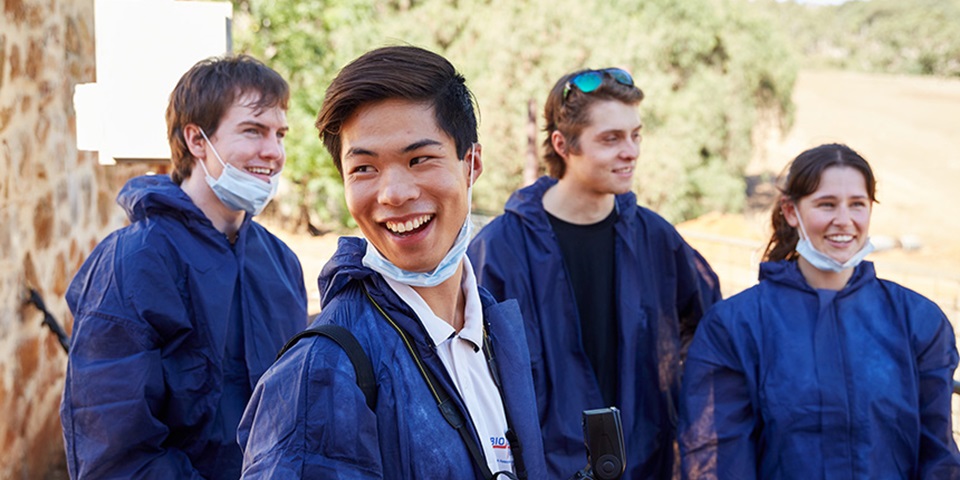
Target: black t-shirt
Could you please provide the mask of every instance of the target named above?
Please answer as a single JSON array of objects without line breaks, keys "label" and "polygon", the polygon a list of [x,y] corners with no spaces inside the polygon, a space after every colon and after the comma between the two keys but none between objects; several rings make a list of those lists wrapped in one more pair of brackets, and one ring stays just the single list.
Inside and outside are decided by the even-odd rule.
[{"label": "black t-shirt", "polygon": [[585,352],[596,374],[605,405],[592,407],[616,406],[619,383],[618,341],[619,335],[617,320],[615,277],[615,235],[616,209],[608,217],[598,223],[587,225],[571,224],[548,214],[551,225],[558,239],[566,269],[572,284],[580,321],[581,336]]}]

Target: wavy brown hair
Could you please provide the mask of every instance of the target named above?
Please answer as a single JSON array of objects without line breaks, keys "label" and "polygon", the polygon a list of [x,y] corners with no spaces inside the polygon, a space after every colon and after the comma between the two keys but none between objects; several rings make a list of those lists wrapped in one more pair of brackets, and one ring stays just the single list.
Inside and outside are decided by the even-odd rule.
[{"label": "wavy brown hair", "polygon": [[585,69],[567,74],[560,78],[551,90],[545,103],[544,112],[546,138],[543,143],[543,159],[547,166],[550,177],[561,178],[565,175],[566,163],[562,156],[554,148],[551,138],[553,131],[560,131],[568,142],[569,148],[575,151],[579,148],[579,137],[582,132],[591,122],[590,107],[598,101],[615,100],[630,105],[638,105],[645,98],[643,93],[636,85],[625,85],[616,81],[609,73],[602,73],[602,84],[595,90],[585,94],[576,88],[571,88],[564,99],[564,92],[569,81],[578,75],[591,70]]},{"label": "wavy brown hair", "polygon": [[189,124],[199,125],[210,137],[214,135],[223,116],[236,100],[248,94],[257,94],[247,106],[259,110],[277,107],[287,111],[289,96],[289,86],[282,76],[258,60],[248,55],[231,55],[220,57],[212,57],[198,62],[180,78],[170,96],[166,116],[173,169],[170,177],[178,184],[191,175],[195,159],[190,152],[183,134],[183,128]]},{"label": "wavy brown hair", "polygon": [[786,201],[797,203],[800,199],[817,191],[823,172],[828,168],[838,166],[854,168],[862,174],[865,180],[868,196],[871,202],[877,203],[876,196],[876,181],[870,165],[861,155],[846,145],[833,143],[821,145],[807,150],[798,155],[785,169],[786,174],[781,174],[780,191],[772,212],[772,222],[773,232],[764,252],[763,261],[795,260],[798,255],[795,250],[799,239],[797,229],[788,223],[782,213],[782,204]]}]

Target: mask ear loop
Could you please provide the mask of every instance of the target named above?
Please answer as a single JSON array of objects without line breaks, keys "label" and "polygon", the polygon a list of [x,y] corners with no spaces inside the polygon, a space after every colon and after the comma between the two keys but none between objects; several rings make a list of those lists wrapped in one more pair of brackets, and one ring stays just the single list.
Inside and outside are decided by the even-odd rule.
[{"label": "mask ear loop", "polygon": [[477,153],[477,143],[473,143],[471,148],[470,155],[470,168],[468,180],[468,220],[470,220],[470,216],[472,213],[472,193],[474,170],[475,164],[475,160]]},{"label": "mask ear loop", "polygon": [[[226,164],[222,159],[214,146],[207,136],[202,128],[198,126],[199,131],[210,147],[215,156],[224,168],[226,168]],[[198,159],[200,164],[206,175],[206,176],[210,176],[209,172],[205,166],[203,159]]]},{"label": "mask ear loop", "polygon": [[799,228],[800,226],[799,231],[802,235],[802,239],[809,241],[809,236],[806,231],[801,218],[800,217],[799,213],[797,213],[797,217]]},{"label": "mask ear loop", "polygon": [[470,156],[470,169],[468,181],[468,188],[472,190],[473,182],[473,176],[475,164],[476,150],[477,144],[473,143],[471,147]]},{"label": "mask ear loop", "polygon": [[808,236],[802,221],[797,204],[795,202],[791,202],[797,219],[799,228],[798,231],[800,234],[801,240],[809,240],[809,236]]}]

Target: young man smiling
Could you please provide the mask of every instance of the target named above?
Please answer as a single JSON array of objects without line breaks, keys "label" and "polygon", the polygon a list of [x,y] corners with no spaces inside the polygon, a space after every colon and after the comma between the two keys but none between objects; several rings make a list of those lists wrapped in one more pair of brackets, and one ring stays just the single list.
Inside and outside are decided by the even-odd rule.
[{"label": "young man smiling", "polygon": [[337,252],[319,275],[322,310],[316,325],[337,325],[349,330],[372,365],[376,394],[372,401],[357,384],[359,368],[338,344],[326,337],[301,338],[262,378],[240,424],[239,437],[245,450],[243,478],[406,479],[481,479],[546,478],[527,350],[516,301],[498,303],[478,285],[465,252],[471,235],[470,208],[472,185],[483,169],[472,96],[455,68],[443,57],[413,46],[396,46],[370,51],[346,66],[329,86],[316,126],[343,179],[347,206],[365,238],[342,237]]},{"label": "young man smiling", "polygon": [[676,406],[683,347],[689,343],[701,315],[720,295],[717,279],[704,260],[684,242],[672,225],[653,212],[639,206],[630,190],[639,154],[642,126],[637,107],[644,96],[627,71],[614,68],[578,71],[562,77],[551,90],[545,106],[546,132],[543,155],[552,175],[514,193],[506,204],[505,213],[488,224],[476,237],[468,250],[481,284],[499,298],[516,298],[522,306],[550,478],[568,478],[585,464],[580,412],[612,405],[621,409],[626,452],[625,479],[671,478],[675,473]]},{"label": "young man smiling", "polygon": [[289,247],[252,220],[273,197],[285,159],[283,138],[288,128],[285,113],[289,94],[287,83],[274,71],[249,56],[235,56],[202,61],[185,73],[171,94],[166,116],[174,170],[169,177],[160,175],[131,178],[117,198],[132,224],[111,234],[96,247],[73,280],[66,296],[75,318],[61,411],[69,472],[72,478],[237,479],[240,474],[242,453],[236,441],[236,427],[256,383],[287,339],[305,327],[306,297],[300,263]]}]

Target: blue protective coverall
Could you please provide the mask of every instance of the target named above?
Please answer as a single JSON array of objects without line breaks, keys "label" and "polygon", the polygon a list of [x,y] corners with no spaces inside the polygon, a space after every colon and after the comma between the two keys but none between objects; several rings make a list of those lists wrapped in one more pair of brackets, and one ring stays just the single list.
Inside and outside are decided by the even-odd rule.
[{"label": "blue protective coverall", "polygon": [[759,284],[714,306],[702,320],[690,349],[684,372],[680,443],[686,479],[960,479],[960,459],[951,431],[951,379],[958,361],[953,331],[945,315],[933,302],[897,284],[876,278],[873,263],[863,261],[845,287],[833,295],[809,287],[795,261],[761,263]]},{"label": "blue protective coverall", "polygon": [[[720,297],[719,281],[704,259],[685,243],[674,227],[652,211],[638,206],[633,192],[616,196],[615,253],[620,364],[618,406],[621,410],[628,466],[622,479],[671,478],[679,463],[674,456],[682,347],[689,342],[704,310]],[[514,193],[506,204],[505,213],[492,221],[480,231],[467,250],[480,282],[498,299],[516,298],[521,306],[530,355],[550,479],[566,479],[587,464],[581,421],[583,410],[605,407],[595,373],[581,343],[580,322],[572,286],[564,266],[561,251],[542,203],[543,193],[557,181],[544,176],[535,183]]]},{"label": "blue protective coverall", "polygon": [[236,427],[251,390],[287,339],[306,326],[306,296],[300,263],[289,247],[246,216],[233,246],[167,175],[133,177],[122,189],[118,197],[132,224],[112,233],[95,248],[70,285],[66,297],[75,318],[61,411],[69,473],[73,478],[238,479],[243,455],[236,440]]},{"label": "blue protective coverall", "polygon": [[[351,331],[371,361],[377,381],[378,397],[375,411],[370,410],[356,380],[354,369],[344,350],[327,337],[306,337],[284,354],[259,382],[239,428],[239,440],[244,449],[243,478],[286,479],[480,479],[476,466],[459,434],[443,419],[436,402],[402,339],[365,294],[364,288],[376,302],[412,339],[425,367],[432,372],[463,414],[474,439],[477,433],[429,335],[411,309],[394,292],[379,274],[362,265],[367,242],[358,238],[344,237],[319,277],[322,310],[315,323],[340,325]],[[516,302],[497,303],[481,288],[480,293],[486,325],[503,388],[505,409],[522,444],[522,454],[530,480],[546,478],[533,389],[528,368],[529,358]]]}]

